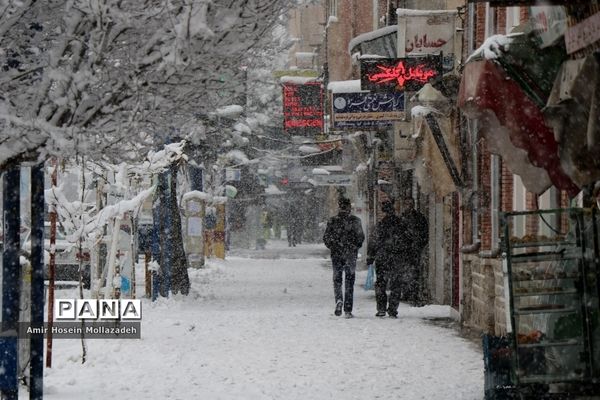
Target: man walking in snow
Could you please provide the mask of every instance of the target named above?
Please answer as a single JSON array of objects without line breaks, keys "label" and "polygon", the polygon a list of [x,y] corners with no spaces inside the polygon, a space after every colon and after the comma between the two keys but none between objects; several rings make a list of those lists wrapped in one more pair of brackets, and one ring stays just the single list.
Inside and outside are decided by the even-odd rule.
[{"label": "man walking in snow", "polygon": [[[393,203],[385,200],[382,204],[382,210],[385,215],[375,228],[373,236],[369,240],[367,264],[371,265],[375,264],[376,279],[375,288],[377,310],[376,317],[384,317],[388,312],[389,318],[397,318],[398,310],[402,291],[406,291],[408,282],[405,278],[410,266],[405,261],[405,254],[408,250],[408,242],[406,236],[407,228],[401,218],[396,215]],[[389,300],[386,291],[389,285],[390,291]]]},{"label": "man walking in snow", "polygon": [[[339,209],[338,214],[330,219],[327,224],[323,239],[324,243],[329,250],[330,248],[333,270],[333,277],[334,295],[336,303],[334,315],[340,316],[343,308],[346,318],[352,318],[353,300],[353,292],[355,279],[356,263],[359,248],[361,247],[364,240],[364,235],[360,219],[351,214],[351,203],[349,199],[341,197],[338,202]],[[342,292],[342,281],[344,284],[344,289]]]},{"label": "man walking in snow", "polygon": [[406,246],[404,258],[408,265],[406,277],[407,286],[407,290],[404,294],[411,305],[416,306],[423,305],[423,288],[424,284],[423,279],[423,269],[421,265],[421,254],[424,248],[427,246],[429,233],[428,222],[425,216],[415,209],[415,204],[413,198],[408,198],[403,201],[404,211],[400,217],[403,224],[406,228],[405,242]]}]

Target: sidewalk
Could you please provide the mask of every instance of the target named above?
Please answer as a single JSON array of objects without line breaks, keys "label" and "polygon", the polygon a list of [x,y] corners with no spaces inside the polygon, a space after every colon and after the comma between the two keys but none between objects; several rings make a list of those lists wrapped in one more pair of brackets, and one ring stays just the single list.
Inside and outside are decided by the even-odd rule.
[{"label": "sidewalk", "polygon": [[290,400],[369,399],[412,400],[481,400],[483,396],[483,363],[479,348],[450,329],[432,325],[426,319],[450,317],[450,307],[430,306],[415,309],[401,304],[398,320],[375,318],[374,292],[362,289],[367,271],[359,271],[355,288],[354,319],[346,319],[332,315],[334,306],[330,264],[323,247],[304,245],[291,249],[273,246],[266,251],[273,259],[256,258],[254,251],[230,252],[226,260],[208,260],[206,268],[190,271],[191,289],[189,296],[174,296],[153,302],[143,299],[142,340],[88,340],[88,361],[81,366],[81,343],[77,340],[55,340],[53,369],[45,371],[45,398],[65,400],[74,399],[103,400],[107,398],[150,399]]}]

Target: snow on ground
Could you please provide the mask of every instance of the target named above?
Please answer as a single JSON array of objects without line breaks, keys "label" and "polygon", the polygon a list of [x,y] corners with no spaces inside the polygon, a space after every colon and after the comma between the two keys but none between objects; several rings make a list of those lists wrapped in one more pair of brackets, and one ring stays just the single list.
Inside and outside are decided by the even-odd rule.
[{"label": "snow on ground", "polygon": [[407,399],[466,400],[483,398],[483,365],[481,355],[476,345],[458,336],[456,331],[431,324],[426,318],[449,317],[449,307],[432,306],[416,309],[401,304],[398,320],[375,318],[374,292],[362,290],[367,271],[359,271],[355,288],[355,318],[349,320],[334,316],[330,264],[323,246],[309,245],[287,248],[287,243],[269,241],[266,251],[237,251],[225,261],[210,260],[204,269],[191,271],[192,291],[188,297],[176,296],[153,303],[143,299],[142,340],[88,340],[88,363],[80,364],[81,346],[78,340],[54,340],[53,368],[45,370],[45,394],[47,399],[244,399],[312,399]]}]

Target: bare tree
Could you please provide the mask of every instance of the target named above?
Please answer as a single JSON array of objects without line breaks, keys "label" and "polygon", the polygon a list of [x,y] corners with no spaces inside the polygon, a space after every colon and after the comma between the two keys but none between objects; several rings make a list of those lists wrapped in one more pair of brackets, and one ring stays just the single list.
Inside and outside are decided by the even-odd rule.
[{"label": "bare tree", "polygon": [[[244,65],[251,51],[272,39],[268,33],[285,8],[294,5],[284,0],[0,0],[0,166],[0,170],[13,163],[23,160],[45,159],[48,155],[85,154],[94,159],[121,161],[136,159],[183,127],[191,126],[217,107],[234,102],[246,90]],[[178,136],[186,137],[190,132],[178,132]]]}]

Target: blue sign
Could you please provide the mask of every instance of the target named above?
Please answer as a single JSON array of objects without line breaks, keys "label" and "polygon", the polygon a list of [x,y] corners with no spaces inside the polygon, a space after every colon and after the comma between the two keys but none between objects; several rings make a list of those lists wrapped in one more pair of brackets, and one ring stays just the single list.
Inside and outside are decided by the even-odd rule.
[{"label": "blue sign", "polygon": [[354,93],[338,93],[333,95],[333,128],[362,128],[388,126],[394,122],[404,120],[405,116],[405,96],[404,92],[390,93],[380,93],[356,92]]}]

